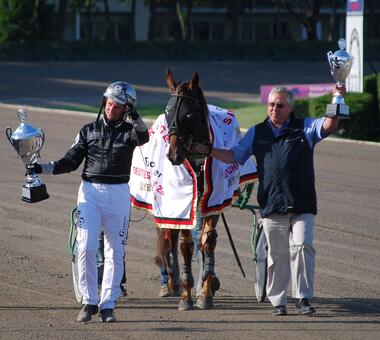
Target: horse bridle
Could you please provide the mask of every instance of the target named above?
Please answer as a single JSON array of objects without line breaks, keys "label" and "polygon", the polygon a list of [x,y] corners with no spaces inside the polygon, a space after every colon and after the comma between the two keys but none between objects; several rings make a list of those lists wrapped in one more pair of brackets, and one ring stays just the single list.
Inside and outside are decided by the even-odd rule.
[{"label": "horse bridle", "polygon": [[[178,120],[178,115],[182,101],[185,100],[190,100],[195,102],[197,108],[199,113],[201,106],[198,99],[184,94],[180,94],[178,88],[175,93],[171,94],[171,97],[177,97],[177,100],[175,106],[174,118],[171,122],[169,128],[169,135],[176,134],[180,139],[183,144],[188,152],[193,144],[194,137],[193,134],[181,134],[180,127]],[[195,129],[198,119],[195,119],[193,123]],[[203,117],[201,118],[206,118],[203,112]],[[189,138],[181,137],[179,136],[185,136]]]}]

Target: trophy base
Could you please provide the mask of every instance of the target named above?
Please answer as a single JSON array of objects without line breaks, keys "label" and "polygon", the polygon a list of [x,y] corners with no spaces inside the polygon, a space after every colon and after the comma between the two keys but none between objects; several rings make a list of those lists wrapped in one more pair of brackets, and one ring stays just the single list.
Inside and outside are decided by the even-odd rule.
[{"label": "trophy base", "polygon": [[41,201],[46,199],[50,197],[49,196],[46,189],[46,184],[42,184],[36,187],[28,187],[25,185],[23,185],[22,190],[22,201],[24,201],[28,203],[33,203]]},{"label": "trophy base", "polygon": [[349,106],[345,104],[328,104],[327,107],[325,117],[337,118],[342,119],[349,119]]}]

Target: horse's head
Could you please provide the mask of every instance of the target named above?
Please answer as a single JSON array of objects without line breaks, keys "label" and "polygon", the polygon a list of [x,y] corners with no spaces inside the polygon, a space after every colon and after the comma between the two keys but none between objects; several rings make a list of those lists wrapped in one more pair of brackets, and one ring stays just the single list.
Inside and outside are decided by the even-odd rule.
[{"label": "horse's head", "polygon": [[183,82],[174,80],[172,72],[168,68],[166,76],[166,81],[171,92],[171,96],[168,102],[165,113],[169,131],[169,150],[167,156],[173,165],[181,165],[187,157],[195,156],[191,151],[192,146],[196,143],[201,143],[205,144],[210,142],[209,128],[207,103],[199,86],[199,77],[196,71],[190,81]]}]

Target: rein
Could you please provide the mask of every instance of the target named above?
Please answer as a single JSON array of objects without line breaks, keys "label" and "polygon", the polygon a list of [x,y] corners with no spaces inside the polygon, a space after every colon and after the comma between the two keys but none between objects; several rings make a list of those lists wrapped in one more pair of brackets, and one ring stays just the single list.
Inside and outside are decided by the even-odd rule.
[{"label": "rein", "polygon": [[[194,137],[192,133],[188,135],[181,133],[179,121],[178,119],[180,107],[183,100],[192,100],[196,105],[197,109],[196,113],[198,117],[201,113],[202,115],[200,103],[198,99],[187,95],[178,93],[178,89],[176,93],[171,94],[171,97],[177,97],[177,100],[175,106],[174,118],[171,122],[169,128],[169,135],[177,133],[177,136],[182,139],[182,142],[186,145],[186,149],[189,150],[193,144]],[[197,126],[195,125],[200,121],[197,119],[193,119],[193,131],[195,131]],[[206,118],[203,112],[203,117],[204,121]]]}]

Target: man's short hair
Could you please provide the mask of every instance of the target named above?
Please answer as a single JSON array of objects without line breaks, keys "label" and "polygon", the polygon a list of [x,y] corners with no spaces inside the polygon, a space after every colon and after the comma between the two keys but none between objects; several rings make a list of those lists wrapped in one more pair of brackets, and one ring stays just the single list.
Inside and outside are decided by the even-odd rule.
[{"label": "man's short hair", "polygon": [[272,94],[276,93],[279,94],[284,94],[286,98],[289,105],[293,106],[294,102],[293,94],[291,91],[291,90],[284,86],[277,86],[273,87],[268,96],[268,101]]}]

